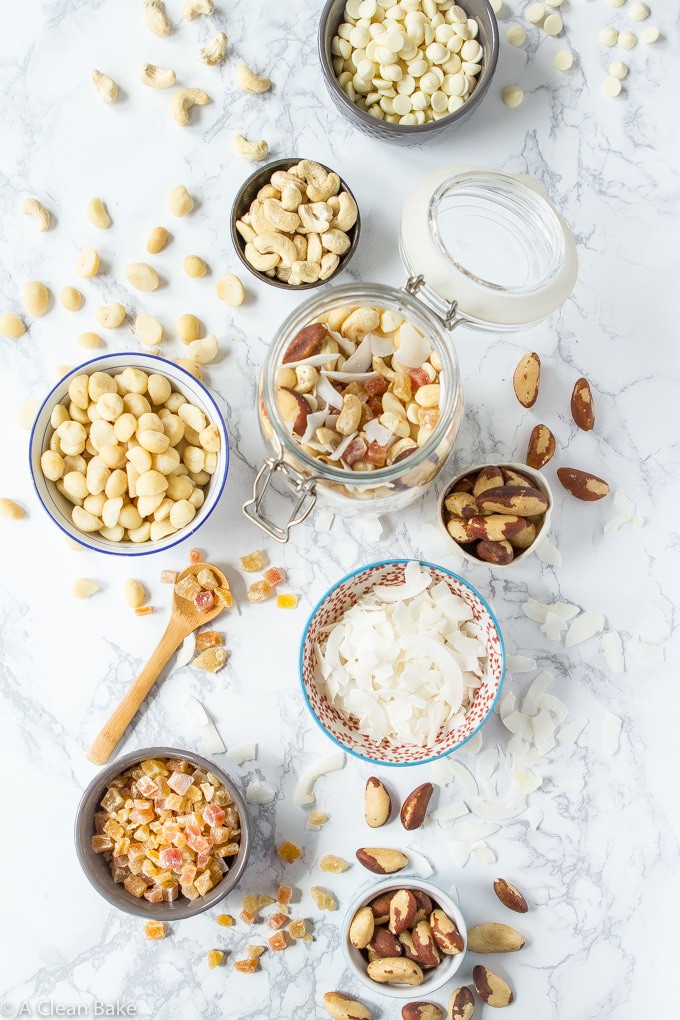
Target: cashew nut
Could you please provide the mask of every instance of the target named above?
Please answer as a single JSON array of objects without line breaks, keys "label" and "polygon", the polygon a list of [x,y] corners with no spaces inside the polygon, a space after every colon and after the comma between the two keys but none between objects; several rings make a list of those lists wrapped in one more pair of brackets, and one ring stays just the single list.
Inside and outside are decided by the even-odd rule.
[{"label": "cashew nut", "polygon": [[[368,333],[378,327],[380,320],[380,313],[374,309],[366,307],[358,307],[345,319],[342,325],[341,330],[342,335],[348,339],[355,341],[359,341]],[[375,360],[381,359],[374,359],[373,370],[380,371],[375,366]]]},{"label": "cashew nut", "polygon": [[257,200],[264,202],[267,198],[280,199],[280,192],[270,184],[268,184],[259,189],[257,196]]},{"label": "cashew nut", "polygon": [[294,286],[299,286],[300,284],[313,283],[319,279],[320,263],[308,260],[303,261],[294,261],[290,268],[290,274],[289,283]]},{"label": "cashew nut", "polygon": [[245,248],[245,256],[247,261],[255,270],[265,273],[277,267],[280,261],[280,257],[277,253],[265,254],[260,253],[253,243],[247,242]]},{"label": "cashew nut", "polygon": [[307,258],[308,245],[306,236],[302,234],[296,233],[292,239],[296,249],[297,257],[298,261],[305,261]]},{"label": "cashew nut", "polygon": [[278,170],[273,173],[270,183],[282,193],[287,186],[292,186],[300,190],[302,202],[302,196],[301,179],[289,172]]},{"label": "cashew nut", "polygon": [[286,184],[280,193],[281,197],[281,204],[286,211],[296,212],[302,201],[303,197],[300,189],[298,185]]},{"label": "cashew nut", "polygon": [[258,200],[251,203],[250,212],[251,225],[256,235],[264,233],[270,232],[274,227],[265,214],[264,209],[264,204]]},{"label": "cashew nut", "polygon": [[184,185],[178,185],[172,188],[169,199],[169,208],[172,214],[178,217],[183,217],[192,211],[195,204],[194,200]]},{"label": "cashew nut", "polygon": [[333,195],[337,194],[340,188],[340,179],[336,173],[327,171],[319,164],[311,160],[303,160],[296,166],[296,174],[307,184],[306,193],[312,202],[325,201]]},{"label": "cashew nut", "polygon": [[165,89],[174,86],[176,82],[176,75],[174,70],[160,67],[152,64],[142,64],[139,77],[142,83],[151,88]]},{"label": "cashew nut", "polygon": [[316,203],[300,205],[298,212],[302,225],[307,232],[321,234],[329,230],[330,221],[332,217],[332,211],[325,201]]},{"label": "cashew nut", "polygon": [[50,225],[51,215],[45,206],[35,198],[28,198],[21,202],[20,210],[22,213],[30,216],[35,220],[36,226],[39,232],[43,232],[47,231]]},{"label": "cashew nut", "polygon": [[246,242],[252,242],[257,235],[253,227],[241,220],[237,220],[235,223],[235,227],[238,232]]},{"label": "cashew nut", "polygon": [[257,75],[249,68],[243,64],[237,68],[236,75],[236,84],[244,91],[254,94],[260,94],[268,91],[272,84],[269,78]]},{"label": "cashew nut", "polygon": [[214,12],[214,4],[213,0],[186,0],[183,9],[183,15],[190,20],[202,15],[212,15]]},{"label": "cashew nut", "polygon": [[286,211],[278,200],[271,198],[266,198],[263,203],[264,212],[267,218],[276,229],[287,233],[295,231],[300,226],[300,217],[296,212],[290,211]]},{"label": "cashew nut", "polygon": [[172,115],[176,123],[180,126],[188,126],[190,119],[190,110],[194,105],[203,106],[209,104],[211,99],[206,92],[201,89],[192,87],[178,90],[173,96],[171,102],[171,109]]},{"label": "cashew nut", "polygon": [[150,31],[159,36],[164,37],[170,35],[171,27],[165,12],[165,7],[162,0],[145,0],[144,11],[145,24]]},{"label": "cashew nut", "polygon": [[217,65],[221,63],[225,56],[228,43],[227,35],[222,31],[216,35],[203,46],[199,49],[199,56],[202,62],[210,66]]},{"label": "cashew nut", "polygon": [[216,287],[217,297],[228,305],[234,307],[240,306],[244,302],[245,293],[243,285],[240,279],[236,276],[232,274],[225,274],[217,280]]},{"label": "cashew nut", "polygon": [[338,210],[331,221],[330,225],[332,229],[336,228],[342,231],[346,232],[353,227],[357,220],[358,212],[356,204],[352,196],[348,193],[343,191],[336,199],[338,206]]},{"label": "cashew nut", "polygon": [[250,141],[240,134],[236,134],[233,139],[233,147],[236,152],[247,160],[254,162],[259,162],[267,158],[269,151],[268,143],[263,139],[256,141]]},{"label": "cashew nut", "polygon": [[4,313],[0,315],[0,335],[13,339],[18,339],[25,334],[26,328],[23,322],[18,316],[11,313]]},{"label": "cashew nut", "polygon": [[162,251],[166,246],[171,236],[165,227],[153,227],[149,233],[146,247],[148,252],[152,254],[156,254]]},{"label": "cashew nut", "polygon": [[311,261],[321,263],[323,253],[323,249],[320,237],[318,233],[312,232],[307,237],[307,253],[306,258]]},{"label": "cashew nut", "polygon": [[278,266],[275,271],[275,275],[278,280],[285,283],[289,283],[291,272],[290,268]]},{"label": "cashew nut", "polygon": [[272,231],[267,233],[259,235],[254,240],[253,245],[260,254],[276,253],[279,257],[282,267],[292,268],[292,264],[296,261],[296,251],[295,246],[291,239],[280,233]]},{"label": "cashew nut", "polygon": [[118,86],[114,80],[102,72],[95,69],[92,73],[92,81],[98,93],[104,102],[108,104],[114,103],[118,100],[119,90]]},{"label": "cashew nut", "polygon": [[318,371],[314,366],[303,364],[295,367],[295,378],[294,389],[303,394],[312,392],[317,384],[318,378]]},{"label": "cashew nut", "polygon": [[331,229],[321,234],[321,240],[324,248],[328,251],[340,256],[345,254],[349,249],[351,245],[350,239],[344,231],[337,229]]},{"label": "cashew nut", "polygon": [[101,229],[106,229],[110,226],[112,222],[105,205],[101,198],[95,197],[88,202],[87,211],[88,217],[93,224]]}]

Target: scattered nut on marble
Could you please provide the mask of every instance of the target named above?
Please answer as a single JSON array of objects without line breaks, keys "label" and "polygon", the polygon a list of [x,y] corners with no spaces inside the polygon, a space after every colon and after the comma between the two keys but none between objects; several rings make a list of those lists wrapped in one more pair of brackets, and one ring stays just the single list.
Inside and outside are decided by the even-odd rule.
[{"label": "scattered nut on marble", "polygon": [[630,50],[634,48],[637,44],[637,37],[634,32],[624,31],[618,34],[618,46],[623,49]]},{"label": "scattered nut on marble", "polygon": [[240,306],[243,302],[245,297],[245,293],[243,285],[238,276],[231,274],[225,274],[218,279],[216,283],[216,292],[219,299],[228,305],[234,307]]},{"label": "scattered nut on marble", "polygon": [[124,306],[119,302],[115,302],[109,305],[98,307],[95,312],[95,316],[99,325],[104,328],[113,329],[120,327],[125,318],[126,310]]},{"label": "scattered nut on marble", "polygon": [[148,29],[155,34],[161,37],[165,37],[169,35],[171,31],[170,23],[165,12],[165,4],[160,0],[145,0],[144,7],[144,17],[145,23]]},{"label": "scattered nut on marble", "polygon": [[89,202],[87,208],[87,214],[91,223],[100,229],[107,229],[111,224],[111,219],[104,203],[102,199],[98,197],[94,197]]},{"label": "scattered nut on marble", "polygon": [[608,69],[609,75],[620,80],[624,80],[629,71],[628,65],[624,62],[619,60],[611,63]]},{"label": "scattered nut on marble", "polygon": [[650,14],[650,8],[644,3],[639,2],[633,4],[630,9],[629,14],[632,19],[639,22],[646,20]]},{"label": "scattered nut on marble", "polygon": [[78,345],[86,349],[96,349],[101,346],[101,337],[97,334],[91,331],[87,331],[79,335],[76,339]]},{"label": "scattered nut on marble", "polygon": [[612,76],[608,76],[602,83],[602,90],[604,95],[609,98],[615,98],[621,93],[622,87],[621,80]]},{"label": "scattered nut on marble", "polygon": [[183,16],[191,20],[199,16],[204,15],[208,16],[214,13],[214,4],[213,0],[186,0],[182,10]]},{"label": "scattered nut on marble", "polygon": [[101,261],[99,253],[93,247],[87,246],[82,250],[76,263],[75,271],[77,275],[83,278],[92,278],[99,272]]},{"label": "scattered nut on marble", "polygon": [[199,54],[200,60],[208,66],[212,66],[219,65],[225,57],[228,41],[226,33],[220,32],[199,49]]},{"label": "scattered nut on marble", "polygon": [[194,199],[189,193],[184,185],[176,185],[171,191],[169,199],[169,208],[171,213],[179,218],[187,215],[193,210],[195,203]]},{"label": "scattered nut on marble", "polygon": [[19,316],[12,313],[2,313],[0,316],[0,335],[12,339],[20,339],[26,332],[26,326]]},{"label": "scattered nut on marble", "polygon": [[39,281],[29,281],[24,286],[22,290],[22,302],[27,313],[31,316],[36,318],[44,316],[48,309],[50,301],[50,293],[46,285]]},{"label": "scattered nut on marble", "polygon": [[171,235],[167,229],[159,226],[151,229],[148,236],[146,247],[148,253],[153,254],[158,254],[167,246]]},{"label": "scattered nut on marble", "polygon": [[541,3],[533,3],[526,9],[525,14],[526,19],[532,24],[539,25],[542,21],[546,14],[544,5]]},{"label": "scattered nut on marble", "polygon": [[159,89],[165,89],[174,86],[176,82],[176,75],[174,70],[157,66],[152,64],[147,63],[142,65],[139,76],[141,82],[149,87]]},{"label": "scattered nut on marble", "polygon": [[207,275],[208,269],[207,263],[200,257],[195,255],[189,255],[184,258],[183,263],[183,268],[187,276],[194,278],[200,278]]},{"label": "scattered nut on marble", "polygon": [[272,84],[270,78],[255,74],[247,65],[243,64],[237,68],[236,75],[236,83],[242,90],[252,94],[260,94],[269,90]]},{"label": "scattered nut on marble", "polygon": [[119,88],[116,82],[107,75],[96,69],[92,71],[92,80],[96,90],[105,104],[112,104],[117,101],[119,94]]},{"label": "scattered nut on marble", "polygon": [[606,26],[599,32],[598,39],[601,45],[608,47],[612,47],[617,45],[619,37],[618,31],[612,27]]},{"label": "scattered nut on marble", "polygon": [[545,19],[543,26],[544,31],[550,36],[555,36],[561,33],[564,27],[562,17],[558,14],[549,14]]},{"label": "scattered nut on marble", "polygon": [[203,106],[208,104],[212,101],[209,95],[203,90],[199,88],[192,87],[181,89],[174,93],[171,100],[171,111],[173,118],[178,125],[184,127],[190,123],[190,111],[195,106]]},{"label": "scattered nut on marble", "polygon": [[39,232],[44,232],[48,230],[51,220],[51,215],[48,209],[38,200],[34,198],[29,198],[22,201],[20,211],[24,214],[32,217]]},{"label": "scattered nut on marble", "polygon": [[17,521],[26,518],[26,511],[16,502],[6,497],[0,498],[0,519]]},{"label": "scattered nut on marble", "polygon": [[60,299],[63,307],[68,311],[74,312],[79,310],[82,306],[84,299],[81,292],[72,286],[66,286],[61,290]]},{"label": "scattered nut on marble", "polygon": [[195,315],[188,313],[181,316],[177,321],[176,327],[178,336],[182,343],[188,344],[200,337],[201,333],[201,323]]},{"label": "scattered nut on marble", "polygon": [[236,134],[233,138],[233,147],[236,152],[245,159],[252,162],[260,162],[267,158],[269,151],[269,144],[263,139],[254,141],[250,141],[241,134]]},{"label": "scattered nut on marble", "polygon": [[159,278],[156,269],[149,264],[142,262],[135,262],[128,265],[125,270],[125,277],[132,287],[139,291],[146,292],[155,291],[159,285]]},{"label": "scattered nut on marble", "polygon": [[145,346],[157,346],[163,338],[163,328],[161,323],[156,319],[147,313],[141,313],[137,315],[134,324],[134,331]]}]

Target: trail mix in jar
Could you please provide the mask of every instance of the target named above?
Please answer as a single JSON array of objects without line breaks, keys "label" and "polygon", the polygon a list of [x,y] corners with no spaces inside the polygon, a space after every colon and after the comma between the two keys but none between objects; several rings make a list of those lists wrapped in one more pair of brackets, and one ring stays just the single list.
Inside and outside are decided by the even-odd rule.
[{"label": "trail mix in jar", "polygon": [[103,854],[110,863],[112,877],[132,895],[152,903],[171,902],[183,896],[193,901],[217,885],[229,868],[228,861],[239,853],[241,831],[239,814],[230,794],[215,775],[185,760],[146,759],[112,780],[94,817],[96,834],[92,836],[92,851]]},{"label": "trail mix in jar", "polygon": [[439,420],[442,393],[441,362],[430,341],[409,322],[391,310],[365,306],[333,308],[324,318],[301,329],[287,347],[277,374],[276,399],[280,417],[307,454],[336,468],[368,472],[401,462],[429,440]]}]

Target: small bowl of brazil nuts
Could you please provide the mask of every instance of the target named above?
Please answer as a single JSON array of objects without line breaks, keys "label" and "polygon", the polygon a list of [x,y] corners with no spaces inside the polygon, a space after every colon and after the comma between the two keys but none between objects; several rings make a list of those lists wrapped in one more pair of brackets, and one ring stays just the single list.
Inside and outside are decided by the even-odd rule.
[{"label": "small bowl of brazil nuts", "polygon": [[37,415],[30,440],[30,466],[35,489],[42,506],[60,529],[70,538],[92,550],[115,555],[136,556],[163,551],[188,538],[205,522],[217,505],[226,481],[229,459],[228,438],[220,410],[207,389],[182,367],[152,355],[130,352],[93,359],[69,371],[48,394]]},{"label": "small bowl of brazil nuts", "polygon": [[553,503],[552,491],[540,471],[519,463],[475,465],[457,475],[443,491],[439,503],[439,519],[448,538],[456,543],[467,560],[499,568],[511,566],[530,555],[548,531]]},{"label": "small bowl of brazil nuts", "polygon": [[423,4],[359,0],[328,0],[321,14],[318,41],[319,54],[324,80],[335,106],[359,129],[377,138],[413,144],[420,137],[440,133],[469,118],[479,106],[491,84],[499,54],[498,25],[489,0],[461,0],[460,5],[429,0]]},{"label": "small bowl of brazil nuts", "polygon": [[431,883],[415,878],[394,876],[387,880],[364,890],[349,907],[343,923],[342,942],[346,963],[366,987],[393,998],[410,999],[425,999],[451,979],[459,969],[466,954],[467,928],[460,910],[449,895]]},{"label": "small bowl of brazil nuts", "polygon": [[159,921],[180,920],[212,908],[235,888],[246,866],[250,847],[250,825],[245,801],[232,779],[210,760],[191,751],[164,746],[141,749],[125,755],[100,770],[85,791],[78,807],[75,826],[76,854],[89,882],[110,904],[127,913]]},{"label": "small bowl of brazil nuts", "polygon": [[347,184],[333,170],[315,161],[290,157],[270,162],[253,173],[242,185],[233,204],[231,218],[231,237],[237,253],[248,270],[265,283],[284,289],[304,290],[319,287],[346,268],[356,249],[360,233],[360,218],[357,203]]}]

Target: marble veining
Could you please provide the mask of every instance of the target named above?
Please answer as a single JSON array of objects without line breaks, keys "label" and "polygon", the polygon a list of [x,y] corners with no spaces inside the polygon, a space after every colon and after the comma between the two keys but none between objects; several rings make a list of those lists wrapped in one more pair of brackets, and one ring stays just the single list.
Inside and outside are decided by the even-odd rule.
[{"label": "marble veining", "polygon": [[[351,185],[362,208],[363,240],[345,279],[403,283],[396,243],[403,200],[420,175],[444,164],[475,163],[538,176],[573,229],[581,261],[575,293],[549,321],[514,335],[453,334],[465,382],[465,421],[444,478],[473,462],[522,459],[532,425],[542,420],[556,433],[562,463],[593,470],[633,499],[646,524],[602,536],[612,503],[579,504],[565,494],[548,466],[556,502],[551,536],[565,559],[557,569],[530,558],[508,573],[466,566],[463,574],[493,602],[511,653],[529,655],[556,674],[555,693],[591,723],[575,745],[561,749],[545,772],[546,787],[530,799],[545,815],[536,832],[521,818],[506,822],[490,841],[499,862],[456,868],[442,833],[430,824],[406,840],[436,866],[435,881],[456,890],[467,921],[506,920],[489,887],[498,873],[521,885],[534,909],[517,923],[529,938],[522,954],[490,963],[511,981],[518,999],[507,1016],[535,1020],[617,1020],[672,1015],[679,883],[674,717],[679,705],[671,642],[677,635],[678,364],[674,304],[678,272],[677,11],[667,2],[651,5],[662,39],[622,55],[632,69],[617,100],[604,99],[600,88],[608,63],[622,54],[599,47],[596,33],[605,25],[640,27],[600,0],[563,4],[566,32],[556,40],[530,27],[527,46],[516,50],[505,42],[507,26],[521,17],[520,3],[503,6],[499,67],[488,97],[471,122],[440,140],[401,149],[364,137],[339,116],[324,92],[315,52],[320,0],[218,2],[214,17],[185,20],[178,0],[166,4],[177,31],[161,40],[144,29],[139,0],[22,0],[3,9],[0,55],[2,101],[0,159],[0,307],[18,312],[20,287],[28,279],[45,280],[58,301],[21,341],[0,340],[3,446],[2,492],[26,506],[27,521],[0,524],[0,745],[3,803],[0,869],[3,879],[0,1015],[56,1015],[57,1004],[95,1016],[95,1001],[156,1020],[320,1018],[322,993],[334,988],[361,995],[381,1020],[399,1015],[395,1001],[364,993],[345,970],[339,941],[343,909],[369,878],[359,865],[325,884],[316,864],[324,851],[352,858],[357,846],[376,842],[363,822],[360,796],[371,767],[355,760],[317,784],[317,803],[332,819],[322,832],[309,832],[291,797],[302,766],[331,747],[303,708],[297,672],[298,641],[308,613],[326,589],[348,570],[380,558],[417,555],[456,569],[460,564],[433,525],[437,493],[384,523],[381,539],[369,542],[360,523],[336,519],[329,533],[315,531],[315,514],[283,549],[265,543],[272,562],[284,566],[301,605],[293,614],[246,604],[237,556],[263,544],[240,511],[265,452],[253,411],[258,371],[275,330],[301,296],[267,288],[246,277],[231,248],[227,227],[231,201],[250,168],[231,151],[232,133],[268,139],[273,155],[300,154],[333,165]],[[72,823],[79,796],[94,772],[83,752],[166,625],[168,596],[158,572],[184,563],[188,546],[130,564],[69,550],[34,498],[27,468],[28,434],[17,428],[15,411],[53,386],[56,366],[85,360],[74,338],[95,325],[94,308],[113,299],[160,317],[172,338],[175,318],[192,310],[220,339],[223,354],[205,374],[226,420],[231,446],[230,473],[220,506],[195,541],[228,572],[242,607],[223,622],[231,659],[215,678],[184,667],[168,674],[130,730],[120,750],[160,743],[196,746],[182,708],[189,693],[202,700],[228,746],[256,739],[258,759],[229,769],[244,785],[255,779],[276,788],[274,803],[252,809],[255,847],[245,879],[224,907],[238,914],[241,894],[286,880],[304,891],[296,912],[314,919],[315,943],[265,955],[258,975],[238,976],[230,966],[245,943],[267,933],[218,928],[211,913],[174,925],[168,940],[146,944],[140,920],[112,911],[87,885],[73,852]],[[664,647],[665,663],[649,663],[628,649],[624,674],[611,673],[596,638],[571,650],[546,640],[520,608],[527,595],[600,610],[626,643],[635,635]],[[138,66],[147,61],[175,68],[179,83],[203,87],[214,98],[183,131],[170,118],[168,95],[137,83]],[[121,282],[125,263],[143,257],[147,230],[167,224],[174,240],[156,261],[168,284],[151,296],[137,295]],[[526,349],[539,352],[544,368],[540,401],[531,413],[520,408],[511,391],[512,370]],[[578,433],[569,416],[570,389],[581,373],[590,379],[598,406],[594,433]],[[227,270],[243,276],[249,300],[235,311],[217,302],[213,280]],[[145,581],[157,613],[137,620],[122,599],[122,582],[130,575]],[[266,97],[240,94],[232,78],[241,60],[275,80]],[[230,38],[225,66],[209,69],[198,61],[198,46],[222,28]],[[41,236],[17,209],[27,194],[41,198],[53,213],[53,228]],[[78,281],[73,270],[78,250],[88,243],[100,249],[105,271],[92,281]],[[170,188],[182,181],[198,199],[193,215],[174,221],[166,207]],[[599,740],[606,709],[624,718],[620,750],[607,760]],[[120,82],[121,101],[104,107],[89,81],[95,66]],[[341,909],[319,918],[308,889],[314,881],[334,887]],[[84,208],[93,195],[104,197],[115,225],[103,233],[88,223]],[[427,767],[383,772],[401,796],[430,774]],[[105,351],[136,350],[139,343],[128,325],[105,334]],[[87,303],[75,316],[61,308],[57,294],[67,283],[81,287]],[[72,600],[70,586],[79,575],[96,578],[103,590],[86,603]],[[304,843],[303,860],[288,868],[273,849],[285,837]],[[184,277],[180,260],[194,252],[212,267],[205,281]],[[554,71],[553,55],[567,44],[578,54],[573,72]],[[515,82],[526,92],[519,109],[504,108],[500,88]],[[216,946],[228,950],[227,966],[209,972],[205,953]],[[483,731],[485,747],[508,739],[495,716]],[[550,799],[551,786],[584,780],[582,793]],[[379,840],[400,846],[405,835],[394,821]],[[533,674],[516,674],[505,681],[520,696]],[[454,783],[438,792],[440,805],[462,797]],[[181,344],[170,338],[162,352],[177,358]],[[470,980],[471,959],[459,975]]]}]

